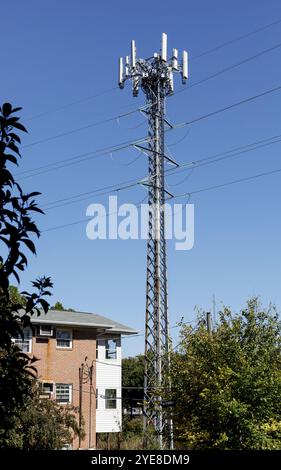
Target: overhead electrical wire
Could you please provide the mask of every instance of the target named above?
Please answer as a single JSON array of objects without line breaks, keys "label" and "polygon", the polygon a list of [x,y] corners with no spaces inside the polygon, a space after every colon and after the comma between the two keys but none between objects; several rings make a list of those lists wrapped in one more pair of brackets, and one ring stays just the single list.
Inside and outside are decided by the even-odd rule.
[{"label": "overhead electrical wire", "polygon": [[91,195],[94,193],[100,193],[98,192],[109,190],[108,193],[113,190],[122,188],[123,186],[137,183],[141,180],[139,179],[136,178],[124,181],[117,184],[108,185],[98,189],[94,190],[92,190],[68,197],[63,198],[47,203],[43,206],[43,208],[47,207],[47,206],[63,202],[78,198],[79,197]]},{"label": "overhead electrical wire", "polygon": [[218,153],[211,156],[206,157],[190,162],[181,165],[175,169],[170,169],[169,176],[172,174],[179,173],[192,169],[211,164],[238,156],[239,156],[252,151],[281,142],[281,134],[274,136],[252,143],[237,147],[227,151]]},{"label": "overhead electrical wire", "polygon": [[[119,364],[110,363],[103,361],[102,361],[98,359],[94,359],[93,362],[100,363],[106,365],[120,367],[122,366]],[[179,324],[178,324],[171,326],[170,329],[180,328],[181,325]],[[131,337],[142,336],[144,336],[144,333],[140,333],[142,334],[131,335]],[[191,324],[197,321],[195,320],[193,321],[188,321],[184,323],[186,324]],[[125,337],[123,337],[122,339],[123,341],[126,337],[127,340],[128,336],[127,336]],[[118,387],[121,388],[132,388],[130,387]],[[174,350],[177,346],[174,348],[173,348]],[[162,355],[166,355],[166,353]],[[134,386],[133,388],[135,388]]]},{"label": "overhead electrical wire", "polygon": [[[150,105],[145,105],[135,109],[118,115],[83,126],[51,136],[30,143],[22,146],[22,148],[29,148],[33,146],[48,142],[64,137],[101,125],[109,123],[128,116],[135,113],[145,109]],[[173,93],[173,95],[184,92],[195,86],[196,86],[216,77],[263,55],[276,49],[281,47],[281,43],[278,43],[273,46],[262,51],[256,54],[246,58],[221,70],[210,75],[190,85],[186,88],[184,88]]]},{"label": "overhead electrical wire", "polygon": [[197,190],[180,194],[173,197],[173,199],[176,199],[188,196],[190,196],[204,192],[213,190],[218,189],[232,185],[248,181],[260,178],[266,176],[268,176],[279,173],[281,172],[281,168],[269,171],[260,173],[237,179],[224,183],[211,186],[207,187]]},{"label": "overhead electrical wire", "polygon": [[182,88],[182,89],[175,92],[174,92],[172,96],[181,93],[185,92],[192,88],[218,76],[236,68],[257,58],[281,47],[281,43],[278,43],[273,46],[253,55],[233,64],[211,74],[210,75],[195,82],[190,84],[187,88]]},{"label": "overhead electrical wire", "polygon": [[242,35],[236,37],[231,40],[226,41],[214,47],[208,49],[194,56],[193,57],[192,55],[190,60],[196,60],[211,53],[216,52],[216,51],[225,47],[233,44],[241,40],[245,39],[249,37],[265,30],[276,25],[281,23],[281,19],[279,19],[275,21],[267,24],[251,31]]},{"label": "overhead electrical wire", "polygon": [[[96,389],[92,387],[89,391],[82,387],[82,393],[89,393],[87,394],[93,393],[96,397],[107,398],[104,393],[98,393]],[[114,388],[117,390],[144,390],[144,386],[119,386]],[[93,359],[93,363],[101,364],[112,367],[122,367],[122,364],[117,364],[104,361],[97,359]],[[172,346],[168,354],[175,352],[183,342],[181,341],[175,345],[177,346]],[[134,335],[123,337],[122,340],[130,338],[133,338],[137,336],[144,336],[144,334],[140,334],[138,335]],[[189,321],[183,323],[185,324],[190,324],[194,323],[198,324],[198,320],[193,321]],[[138,400],[136,401],[142,400],[139,398],[126,397],[130,400]],[[151,387],[154,390],[158,388],[164,391],[165,387]],[[178,328],[182,325],[174,325],[169,329]],[[81,392],[81,388],[73,387],[73,391],[74,390]],[[196,327],[195,325],[191,330],[191,333],[195,331]],[[114,399],[123,399],[123,397],[114,397]],[[82,383],[87,386],[88,380]],[[163,357],[168,353],[165,353],[159,357]],[[147,389],[151,388],[149,387]]]},{"label": "overhead electrical wire", "polygon": [[136,108],[128,112],[113,116],[103,120],[97,121],[93,123],[83,126],[51,136],[38,140],[22,146],[22,148],[28,148],[36,145],[54,140],[63,137],[94,127],[120,119],[131,115],[135,113],[143,110],[148,108],[151,105],[144,105],[144,106]]},{"label": "overhead electrical wire", "polygon": [[[281,19],[279,19],[273,22],[272,22],[253,30],[249,31],[249,32],[232,39],[224,42],[218,45],[206,50],[201,52],[194,56],[191,56],[190,61],[196,60],[211,53],[215,52],[220,49],[233,44],[249,37],[272,27],[276,25],[281,23]],[[96,94],[70,102],[60,106],[54,108],[50,110],[47,110],[27,118],[26,120],[29,121],[63,110],[80,103],[93,100],[94,99],[120,89],[116,86],[100,92]]]},{"label": "overhead electrical wire", "polygon": [[175,146],[179,144],[185,140],[189,135],[191,130],[191,127],[189,127],[185,133],[181,138],[174,142],[170,143],[169,142],[169,147]]},{"label": "overhead electrical wire", "polygon": [[[281,168],[277,169],[241,178],[224,183],[212,186],[189,192],[187,192],[177,195],[173,196],[173,199],[176,199],[188,196],[189,197],[193,195],[207,191],[218,189],[232,185],[260,178],[266,176],[268,176],[279,173],[281,172]],[[83,223],[88,222],[90,218],[84,218],[77,221],[45,229],[40,232],[44,233],[64,228]],[[118,212],[113,212],[111,213],[107,213],[106,216],[112,215]],[[138,205],[135,207],[139,207]]]},{"label": "overhead electrical wire", "polygon": [[217,110],[206,114],[185,122],[179,124],[173,125],[173,129],[176,129],[185,127],[189,125],[200,121],[221,113],[227,111],[236,107],[252,101],[259,98],[275,92],[281,90],[281,85],[279,85],[275,87],[267,90],[263,92],[252,96],[222,108],[220,108]]},{"label": "overhead electrical wire", "polygon": [[[175,187],[180,185],[184,183],[191,177],[194,172],[194,171],[197,167],[197,165],[193,167],[189,169],[188,168],[189,172],[183,179],[182,178],[180,182],[174,183],[169,183],[170,188],[171,187]],[[212,163],[211,161],[210,163]]]},{"label": "overhead electrical wire", "polygon": [[70,102],[60,106],[56,107],[51,110],[47,110],[32,116],[25,119],[27,121],[31,121],[35,119],[40,118],[45,116],[68,108],[77,104],[92,100],[99,97],[112,92],[113,91],[120,89],[118,88],[120,87],[116,86],[109,89],[105,90],[93,95]]},{"label": "overhead electrical wire", "polygon": [[63,159],[63,160],[44,165],[28,170],[17,173],[20,177],[18,179],[20,180],[25,179],[43,174],[52,171],[74,165],[97,157],[109,155],[115,152],[129,148],[133,148],[135,145],[143,143],[147,141],[149,137],[145,136],[145,137],[138,139],[127,141],[110,147],[106,147],[90,151],[70,157]]},{"label": "overhead electrical wire", "polygon": [[[27,174],[42,169],[42,171],[26,176],[18,178],[23,179],[39,175],[49,171],[54,171],[57,169],[84,161],[93,158],[91,155],[100,154],[95,156],[103,156],[133,146],[138,143],[144,142],[148,140],[148,136],[145,136],[137,140],[126,142],[102,149],[98,149],[94,151],[81,154],[59,161],[19,173],[17,175]],[[218,109],[185,122],[175,124],[171,130],[183,128],[200,121],[207,119],[211,117],[245,104],[253,101],[259,98],[281,90],[281,85],[277,86],[252,96]],[[84,155],[90,155],[84,159]],[[61,164],[62,162],[66,162],[65,164]],[[58,165],[54,168],[52,167]],[[169,132],[168,128],[167,132]]]},{"label": "overhead electrical wire", "polygon": [[[176,168],[166,169],[165,172],[166,176],[169,176],[187,171],[193,171],[195,168],[209,164],[215,163],[219,161],[231,158],[277,143],[281,142],[281,133],[261,140],[242,145],[242,146],[235,147],[229,150],[217,153],[195,160],[181,164]],[[140,183],[148,177],[145,176],[128,180],[96,189],[52,201],[43,205],[42,208],[48,210],[77,202],[80,202],[86,200],[93,195],[99,196],[112,193],[112,192],[121,191],[142,184]],[[177,183],[175,185],[177,186],[181,183]]]},{"label": "overhead electrical wire", "polygon": [[138,161],[142,156],[143,158],[144,153],[141,151],[140,151],[135,158],[131,159],[129,162],[123,163],[119,161],[115,160],[114,159],[112,155],[110,155],[113,162],[120,166],[127,167],[132,165]]}]

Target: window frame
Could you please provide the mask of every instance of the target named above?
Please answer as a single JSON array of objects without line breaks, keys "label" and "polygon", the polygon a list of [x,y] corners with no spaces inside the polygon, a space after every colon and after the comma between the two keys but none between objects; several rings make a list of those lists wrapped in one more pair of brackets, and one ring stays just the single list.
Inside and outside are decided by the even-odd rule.
[{"label": "window frame", "polygon": [[[32,344],[33,332],[31,327],[29,326],[26,327],[22,329],[24,337],[22,338],[20,334],[12,339],[13,344],[14,344],[20,348],[22,352],[30,354],[32,353]],[[28,350],[27,351],[23,349],[24,344],[26,346],[28,346]],[[26,337],[25,333],[28,331],[29,334]]]},{"label": "window frame", "polygon": [[[73,347],[73,334],[72,330],[63,328],[57,328],[56,331],[56,349],[62,349],[71,350]],[[69,333],[69,340],[60,338],[58,338],[58,332],[67,333]],[[63,345],[65,346],[60,346],[58,343],[59,340],[64,341],[69,341],[69,346]]]},{"label": "window frame", "polygon": [[[55,400],[58,404],[63,405],[68,404],[72,404],[72,396],[73,388],[72,384],[62,383],[56,383],[55,386]],[[57,388],[60,387],[68,387],[69,391],[69,401],[58,401],[57,392]]]},{"label": "window frame", "polygon": [[[39,326],[39,332],[38,336],[43,337],[52,337],[53,335],[53,326],[49,324],[42,324],[40,325]],[[44,331],[43,332],[44,328],[49,328],[49,332]]]},{"label": "window frame", "polygon": [[[108,360],[112,361],[113,360],[117,360],[117,355],[118,339],[116,338],[106,338],[105,341],[105,359]],[[115,343],[115,349],[113,349],[108,346],[107,345],[108,341],[109,343],[111,341]],[[110,353],[111,355],[113,351],[114,355],[114,357],[110,357]]]},{"label": "window frame", "polygon": [[[117,389],[115,388],[110,388],[106,389],[105,390],[104,394],[105,402],[105,410],[116,410],[117,408]],[[111,391],[115,392],[115,397],[108,397],[107,395],[109,391]],[[109,404],[109,402],[115,402],[115,406],[108,406]]]},{"label": "window frame", "polygon": [[[54,391],[54,382],[46,381],[40,381],[39,384],[39,395],[41,396],[50,398],[53,397]],[[47,386],[49,389],[44,388]]]}]

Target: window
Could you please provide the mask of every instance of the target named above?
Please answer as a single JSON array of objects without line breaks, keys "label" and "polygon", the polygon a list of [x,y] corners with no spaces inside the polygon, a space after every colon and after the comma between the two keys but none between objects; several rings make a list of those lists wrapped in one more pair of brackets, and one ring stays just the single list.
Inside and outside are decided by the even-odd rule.
[{"label": "window", "polygon": [[30,353],[32,352],[32,331],[30,327],[27,327],[22,330],[23,332],[23,336],[22,336],[19,334],[18,333],[14,339],[13,338],[13,343],[19,347],[23,352]]},{"label": "window", "polygon": [[116,398],[116,389],[105,389],[105,409],[116,409],[117,405]]},{"label": "window", "polygon": [[40,325],[39,331],[39,335],[42,336],[52,336],[53,334],[53,327],[50,325]]},{"label": "window", "polygon": [[98,359],[98,349],[99,345],[98,340],[96,340],[96,359]]},{"label": "window", "polygon": [[47,398],[51,398],[51,397],[53,393],[53,383],[51,382],[40,382],[40,396],[46,397]]},{"label": "window", "polygon": [[57,348],[64,348],[68,349],[72,348],[72,331],[68,330],[57,330],[56,334],[57,344]]},{"label": "window", "polygon": [[57,402],[62,404],[71,403],[72,401],[72,385],[68,384],[56,384],[56,400]]},{"label": "window", "polygon": [[107,339],[105,342],[105,358],[108,359],[117,359],[117,340],[115,339]]}]

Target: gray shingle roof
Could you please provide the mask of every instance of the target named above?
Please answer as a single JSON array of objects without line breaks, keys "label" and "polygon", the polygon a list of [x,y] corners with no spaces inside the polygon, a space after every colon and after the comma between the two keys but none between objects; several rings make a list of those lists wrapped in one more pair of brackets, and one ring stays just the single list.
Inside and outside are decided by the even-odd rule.
[{"label": "gray shingle roof", "polygon": [[139,332],[134,329],[112,320],[106,317],[97,314],[85,312],[49,310],[46,315],[42,310],[40,317],[39,315],[37,318],[36,314],[31,317],[31,322],[34,324],[49,324],[71,326],[80,326],[98,328],[105,328],[109,332],[119,332],[123,334],[136,334]]}]

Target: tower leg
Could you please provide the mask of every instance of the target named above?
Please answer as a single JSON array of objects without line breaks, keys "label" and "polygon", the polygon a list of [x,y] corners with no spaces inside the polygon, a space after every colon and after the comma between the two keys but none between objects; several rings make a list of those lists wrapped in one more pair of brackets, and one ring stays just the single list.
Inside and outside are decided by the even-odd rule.
[{"label": "tower leg", "polygon": [[170,387],[170,369],[167,292],[166,244],[165,235],[165,219],[164,206],[165,202],[164,177],[164,112],[165,90],[159,74],[143,88],[146,93],[148,103],[149,139],[150,152],[148,165],[149,177],[148,203],[149,209],[147,251],[146,304],[145,347],[144,410],[144,435],[147,444],[150,430],[153,424],[158,448],[172,448],[172,417],[167,417],[163,410],[163,394],[167,392]]}]

